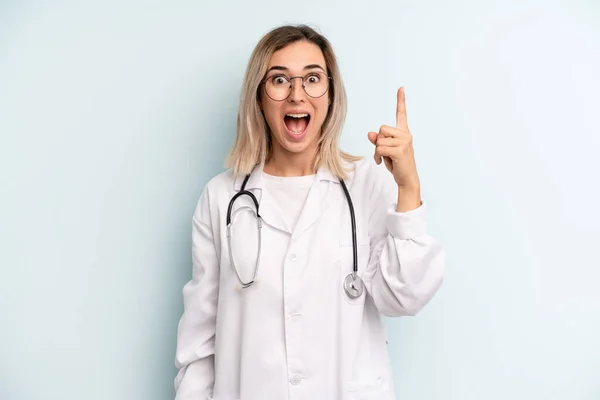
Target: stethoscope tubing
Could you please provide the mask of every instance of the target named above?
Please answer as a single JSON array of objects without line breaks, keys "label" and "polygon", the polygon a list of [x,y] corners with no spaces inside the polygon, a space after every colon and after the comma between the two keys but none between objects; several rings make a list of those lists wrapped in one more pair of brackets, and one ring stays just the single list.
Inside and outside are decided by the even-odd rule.
[{"label": "stethoscope tubing", "polygon": [[[226,220],[227,228],[227,236],[230,261],[240,284],[244,288],[251,286],[254,282],[258,273],[260,256],[262,219],[259,213],[259,204],[254,194],[244,189],[250,177],[249,173],[244,180],[240,191],[234,195],[230,201],[227,212]],[[231,238],[232,210],[235,200],[244,195],[250,196],[256,208],[255,215],[257,219],[258,235],[259,235],[258,246],[258,254],[253,277],[251,281],[245,283],[241,278],[235,265],[232,252]],[[353,272],[347,275],[344,281],[343,286],[346,293],[350,298],[357,298],[361,296],[363,292],[363,283],[358,274],[357,234],[356,229],[356,220],[354,208],[350,194],[344,180],[340,178],[339,181],[342,187],[349,206],[351,221],[353,256]],[[248,208],[254,213],[251,207],[246,207],[236,210],[235,214],[242,209]]]}]

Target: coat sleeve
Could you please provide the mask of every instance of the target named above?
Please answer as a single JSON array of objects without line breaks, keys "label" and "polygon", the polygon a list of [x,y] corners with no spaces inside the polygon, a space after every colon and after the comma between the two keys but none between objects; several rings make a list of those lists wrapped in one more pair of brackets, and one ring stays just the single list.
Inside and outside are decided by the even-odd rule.
[{"label": "coat sleeve", "polygon": [[383,165],[377,166],[373,164],[371,193],[378,194],[370,197],[370,212],[368,223],[371,242],[369,261],[365,274],[365,284],[378,309],[383,315],[392,317],[416,314],[429,302],[442,284],[445,267],[445,253],[439,242],[428,233],[426,225],[426,206],[424,202],[418,208],[405,212],[396,212],[398,189],[392,176]]},{"label": "coat sleeve", "polygon": [[184,310],[178,326],[175,365],[178,371],[174,381],[176,400],[203,400],[212,396],[214,381],[214,359],[217,303],[219,286],[219,269],[218,258],[213,236],[208,190],[205,189],[199,199],[192,221],[192,276],[182,289]]}]

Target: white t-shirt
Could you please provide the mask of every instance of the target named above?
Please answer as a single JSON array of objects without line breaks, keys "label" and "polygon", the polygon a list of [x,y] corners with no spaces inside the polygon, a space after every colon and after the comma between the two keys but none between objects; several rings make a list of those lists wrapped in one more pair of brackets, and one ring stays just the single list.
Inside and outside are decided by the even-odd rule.
[{"label": "white t-shirt", "polygon": [[279,208],[288,227],[291,232],[294,228],[303,208],[311,186],[315,179],[316,175],[312,175],[293,177],[285,177],[275,176],[264,173],[265,186],[271,196],[280,207]]}]

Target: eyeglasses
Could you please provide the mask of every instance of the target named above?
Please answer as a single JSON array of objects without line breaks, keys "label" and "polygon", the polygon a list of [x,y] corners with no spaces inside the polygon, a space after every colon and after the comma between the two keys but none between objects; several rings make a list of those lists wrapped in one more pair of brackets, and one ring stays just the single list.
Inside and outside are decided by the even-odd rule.
[{"label": "eyeglasses", "polygon": [[322,97],[329,90],[329,82],[332,78],[321,72],[312,72],[304,76],[289,77],[282,74],[275,74],[264,79],[261,83],[265,85],[265,89],[268,96],[275,101],[282,101],[288,98],[292,90],[292,81],[295,79],[302,79],[302,86],[305,92],[309,97],[316,98]]}]

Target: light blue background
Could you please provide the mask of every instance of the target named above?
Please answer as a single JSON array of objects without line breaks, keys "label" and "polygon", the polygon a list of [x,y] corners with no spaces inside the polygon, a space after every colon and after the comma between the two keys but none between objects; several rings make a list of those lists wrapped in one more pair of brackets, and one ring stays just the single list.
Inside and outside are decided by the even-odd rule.
[{"label": "light blue background", "polygon": [[600,400],[600,188],[600,7],[596,1],[326,1],[308,0],[298,3],[267,1],[153,2],[2,1],[0,7],[0,400],[50,399],[71,400],[171,399],[176,326],[182,310],[181,288],[191,275],[190,239],[192,210],[205,183],[221,169],[234,134],[238,93],[247,60],[259,37],[277,24],[307,22],[320,29],[334,43],[349,94],[349,114],[343,139],[344,149],[370,157],[373,151],[366,132],[394,122],[396,87],[406,86],[409,125],[414,136],[418,166],[430,212],[430,231],[444,243],[448,253],[447,281],[433,302],[416,318],[387,320],[398,396],[402,400]]}]

